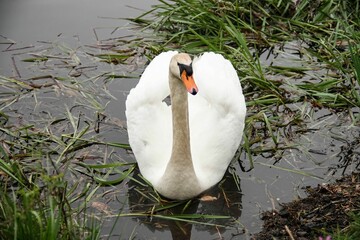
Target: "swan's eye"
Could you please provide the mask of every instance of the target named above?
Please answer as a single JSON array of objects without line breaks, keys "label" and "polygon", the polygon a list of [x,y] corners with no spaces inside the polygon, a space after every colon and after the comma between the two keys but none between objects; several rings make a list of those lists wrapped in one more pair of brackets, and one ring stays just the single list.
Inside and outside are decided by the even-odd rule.
[{"label": "swan's eye", "polygon": [[193,73],[192,64],[191,62],[190,65],[180,64],[182,63],[177,63],[179,67],[180,72],[180,76],[183,72],[184,71],[185,71],[187,76],[192,76]]}]

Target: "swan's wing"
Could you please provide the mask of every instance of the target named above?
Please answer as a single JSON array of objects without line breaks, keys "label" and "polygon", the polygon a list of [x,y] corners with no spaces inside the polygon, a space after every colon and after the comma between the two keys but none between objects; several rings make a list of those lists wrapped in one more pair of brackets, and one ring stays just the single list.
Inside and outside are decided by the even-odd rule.
[{"label": "swan's wing", "polygon": [[169,85],[169,66],[171,58],[178,52],[172,51],[162,53],[153,59],[146,69],[141,77],[139,82],[135,88],[130,91],[126,101],[126,112],[129,141],[137,161],[142,174],[145,178],[154,183],[157,179],[161,177],[165,169],[170,158],[172,142],[171,109],[163,100],[170,94]]},{"label": "swan's wing", "polygon": [[199,93],[195,96],[189,96],[189,108],[191,148],[194,165],[196,173],[202,184],[207,184],[211,186],[220,181],[236,151],[241,141],[243,131],[246,112],[245,102],[240,83],[236,71],[230,62],[218,54],[212,53],[205,53],[201,56],[194,59],[193,64],[194,79],[198,87]]}]

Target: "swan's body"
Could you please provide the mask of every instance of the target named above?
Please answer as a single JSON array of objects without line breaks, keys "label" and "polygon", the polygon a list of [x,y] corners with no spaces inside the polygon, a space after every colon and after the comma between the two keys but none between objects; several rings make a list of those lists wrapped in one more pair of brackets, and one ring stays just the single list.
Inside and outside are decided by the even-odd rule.
[{"label": "swan's body", "polygon": [[[218,54],[206,53],[192,61],[188,55],[172,51],[162,53],[151,62],[144,72],[137,86],[131,90],[126,102],[126,111],[129,141],[142,174],[154,187],[161,194],[166,197],[179,200],[192,198],[216,184],[221,180],[240,143],[242,136],[246,111],[245,101],[237,74],[231,63]],[[163,100],[170,94],[171,106],[168,106]],[[199,93],[195,97],[187,93],[195,94]]]}]

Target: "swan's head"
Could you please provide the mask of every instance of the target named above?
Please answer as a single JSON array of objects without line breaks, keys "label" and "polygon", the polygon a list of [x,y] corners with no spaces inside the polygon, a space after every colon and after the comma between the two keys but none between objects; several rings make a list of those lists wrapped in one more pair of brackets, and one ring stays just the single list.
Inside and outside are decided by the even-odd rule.
[{"label": "swan's head", "polygon": [[192,95],[196,95],[198,91],[198,89],[195,83],[193,76],[192,60],[190,56],[188,54],[184,53],[179,53],[172,57],[170,64],[170,73],[177,78],[182,81],[188,92],[192,94]]}]

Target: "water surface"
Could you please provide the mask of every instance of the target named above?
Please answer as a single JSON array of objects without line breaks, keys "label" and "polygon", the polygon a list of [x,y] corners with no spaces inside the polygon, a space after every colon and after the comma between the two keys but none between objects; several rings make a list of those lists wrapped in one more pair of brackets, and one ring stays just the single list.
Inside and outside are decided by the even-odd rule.
[{"label": "water surface", "polygon": [[[96,112],[105,116],[100,133],[94,135],[107,142],[127,143],[127,136],[125,127],[125,100],[129,90],[135,86],[148,60],[136,48],[134,57],[123,64],[116,65],[99,61],[93,54],[107,52],[100,44],[111,43],[115,39],[130,35],[141,36],[140,32],[129,29],[129,22],[121,18],[134,17],[142,12],[134,8],[147,10],[155,1],[80,0],[76,1],[36,0],[1,0],[0,11],[1,20],[0,33],[2,37],[0,71],[1,75],[27,80],[48,74],[65,77],[70,80],[48,88],[40,88],[18,99],[9,111],[14,121],[23,118],[28,122],[40,127],[65,114],[67,109],[81,120],[82,125],[86,122],[96,122]],[[312,129],[302,132],[298,129],[283,128],[295,147],[281,152],[282,159],[273,167],[276,157],[264,153],[253,157],[255,162],[255,168],[248,172],[242,172],[239,162],[234,161],[230,172],[221,185],[217,186],[209,193],[219,199],[214,202],[203,202],[195,200],[185,213],[228,215],[231,219],[223,220],[204,221],[213,224],[224,225],[228,228],[218,228],[213,225],[193,224],[163,219],[144,217],[116,217],[117,214],[143,211],[153,204],[133,189],[140,188],[144,193],[153,194],[152,189],[137,185],[131,180],[114,187],[102,187],[90,205],[96,210],[95,203],[106,204],[109,213],[104,216],[105,221],[101,233],[111,239],[165,239],[190,237],[194,239],[246,239],[261,229],[260,212],[273,209],[279,209],[279,203],[286,202],[305,196],[302,187],[309,185],[314,185],[333,179],[333,172],[329,172],[329,166],[336,166],[344,157],[344,149],[348,149],[359,136],[359,129],[351,124],[351,120],[346,114],[330,112],[326,109],[314,109],[309,102],[299,105],[295,104],[287,107],[301,110],[304,115],[304,129]],[[292,53],[304,47],[295,43],[289,43],[284,47],[275,49],[270,58],[262,58],[263,64],[272,64],[298,66],[307,61]],[[94,147],[88,151],[101,161],[135,162],[132,153],[122,149]],[[28,63],[21,60],[42,54],[56,57],[44,63]],[[243,151],[240,158],[245,169],[249,169],[248,157]],[[71,173],[69,179],[87,181],[85,177]],[[135,78],[105,77],[112,74],[130,76]],[[55,127],[61,132],[63,127],[59,124]],[[70,83],[80,87],[72,90]],[[325,74],[320,70],[311,74]],[[175,209],[168,214],[173,214],[179,210]],[[339,176],[342,171],[337,171],[335,176]],[[103,106],[97,108],[96,101]],[[123,44],[117,43],[120,50]],[[136,171],[132,176],[138,178]],[[43,82],[52,82],[48,78]],[[264,139],[264,147],[268,144]]]}]

